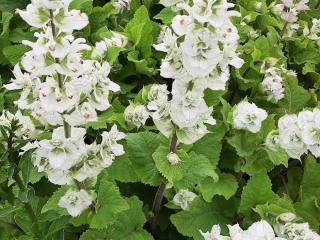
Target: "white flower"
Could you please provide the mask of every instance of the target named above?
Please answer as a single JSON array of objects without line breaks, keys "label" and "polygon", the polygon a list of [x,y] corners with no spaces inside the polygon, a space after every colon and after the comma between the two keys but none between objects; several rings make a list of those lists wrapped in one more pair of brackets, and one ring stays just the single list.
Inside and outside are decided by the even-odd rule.
[{"label": "white flower", "polygon": [[63,208],[66,208],[68,212],[71,216],[76,217],[78,216],[86,209],[92,204],[93,199],[85,190],[81,189],[80,191],[68,191],[59,201],[59,206]]},{"label": "white flower", "polygon": [[300,159],[301,155],[302,155],[307,152],[307,147],[303,141],[302,136],[302,132],[298,125],[298,119],[296,115],[286,115],[282,117],[281,117],[278,122],[279,136],[279,140],[281,147],[285,149],[289,156],[292,158]]},{"label": "white flower", "polygon": [[200,230],[201,235],[203,236],[204,240],[231,240],[231,238],[226,236],[222,236],[221,233],[221,229],[219,225],[214,225],[211,230],[212,231],[204,232],[203,232]]},{"label": "white flower", "polygon": [[138,128],[144,125],[145,125],[146,120],[149,118],[149,113],[144,105],[141,105],[135,106],[132,104],[131,104],[125,109],[124,114],[124,116],[126,121],[133,124],[134,125]]},{"label": "white flower", "polygon": [[282,237],[286,239],[293,240],[299,239],[308,240],[318,240],[320,239],[320,235],[319,235],[311,230],[308,223],[295,223],[289,222],[284,225],[282,225],[278,226],[277,230],[278,236]]},{"label": "white flower", "polygon": [[175,165],[179,163],[180,161],[181,163],[181,160],[177,154],[173,152],[170,152],[167,156],[167,160],[169,161],[171,165]]},{"label": "white flower", "polygon": [[43,140],[39,142],[39,147],[45,149],[48,153],[47,157],[51,168],[61,170],[68,170],[79,161],[79,159],[84,152],[84,142],[85,129],[79,128],[71,128],[71,134],[70,138],[65,138],[64,134],[65,134],[63,126],[58,128],[54,129],[51,140]]},{"label": "white flower", "polygon": [[130,9],[131,0],[117,0],[113,3],[113,7],[119,11],[120,13],[124,11],[126,9]]},{"label": "white flower", "polygon": [[203,98],[199,93],[195,92],[188,92],[183,96],[174,96],[170,104],[170,114],[173,122],[181,128],[195,126],[198,122],[202,120],[204,114],[212,114],[212,108],[208,108]]},{"label": "white flower", "polygon": [[27,22],[30,25],[37,28],[42,28],[46,26],[46,25],[50,20],[50,18],[49,11],[46,10],[40,7],[33,4],[29,4],[26,9],[25,11],[18,9],[17,8],[17,12],[23,20]]},{"label": "white flower", "polygon": [[179,193],[176,193],[173,199],[173,203],[178,206],[180,206],[183,210],[187,209],[189,203],[193,201],[196,196],[196,194],[185,189],[182,189],[177,192]]},{"label": "white flower", "polygon": [[15,115],[16,119],[18,119],[20,126],[18,130],[16,131],[18,132],[17,134],[21,136],[23,136],[21,135],[27,136],[31,138],[35,137],[39,132],[40,131],[37,131],[35,126],[30,117],[26,116],[23,116],[19,109]]},{"label": "white flower", "polygon": [[290,222],[296,219],[296,215],[290,212],[286,213],[284,213],[279,215],[278,218],[283,221],[286,222]]},{"label": "white flower", "polygon": [[312,21],[312,27],[311,27],[309,35],[307,35],[308,38],[312,40],[319,40],[320,38],[320,19],[317,19],[313,18]]},{"label": "white flower", "polygon": [[124,149],[122,145],[116,142],[125,138],[127,136],[123,133],[118,131],[117,126],[118,125],[113,125],[110,131],[108,132],[104,132],[101,134],[102,138],[100,153],[103,163],[103,167],[107,167],[109,166],[113,163],[113,159],[117,156],[120,156],[124,154]]},{"label": "white flower", "polygon": [[257,107],[254,103],[250,103],[246,101],[241,101],[236,107],[233,113],[233,126],[237,129],[242,129],[247,130],[253,133],[255,133],[259,132],[263,121],[267,118],[267,113],[266,111],[262,109]]},{"label": "white flower", "polygon": [[271,225],[267,222],[263,220],[262,221],[256,222],[251,225],[247,230],[248,234],[252,236],[253,237],[249,239],[256,240],[262,240],[260,239],[269,240],[274,240],[275,236],[274,230],[273,229]]},{"label": "white flower", "polygon": [[172,27],[175,33],[180,36],[187,34],[191,25],[193,22],[191,17],[186,15],[177,15],[173,18],[172,23]]},{"label": "white flower", "polygon": [[185,68],[191,75],[201,77],[206,75],[213,71],[217,64],[222,58],[222,54],[219,48],[217,39],[215,38],[213,34],[209,29],[205,28],[200,28],[187,35],[183,43],[181,43],[181,47],[183,58],[182,57],[183,64]]},{"label": "white flower", "polygon": [[69,115],[65,115],[64,117],[67,122],[72,126],[78,126],[89,122],[93,122],[98,120],[97,113],[95,109],[87,102],[84,102],[81,106],[77,106],[75,110]]},{"label": "white flower", "polygon": [[267,93],[269,102],[270,101],[273,100],[277,102],[283,98],[284,98],[284,90],[285,92],[283,85],[282,86],[283,79],[280,73],[281,69],[279,69],[274,67],[266,70],[266,73],[262,83],[261,83],[263,90]]},{"label": "white flower", "polygon": [[31,78],[30,74],[26,73],[22,73],[19,64],[16,64],[14,68],[13,73],[15,78],[13,79],[11,79],[11,83],[9,84],[4,85],[4,87],[8,90],[16,90],[20,89],[29,88],[33,85],[32,83],[33,79]]},{"label": "white flower", "polygon": [[100,149],[100,145],[98,145],[95,143],[86,146],[86,153],[82,160],[81,164],[82,166],[74,173],[73,177],[77,180],[81,182],[88,178],[92,178],[97,176],[104,168],[103,162],[99,154]]},{"label": "white flower", "polygon": [[54,24],[58,27],[60,31],[64,32],[69,33],[75,30],[80,30],[87,26],[89,23],[88,17],[85,13],[81,13],[79,10],[75,10],[67,11],[67,9],[65,9],[63,13],[64,13],[64,16],[61,18],[54,18]]}]

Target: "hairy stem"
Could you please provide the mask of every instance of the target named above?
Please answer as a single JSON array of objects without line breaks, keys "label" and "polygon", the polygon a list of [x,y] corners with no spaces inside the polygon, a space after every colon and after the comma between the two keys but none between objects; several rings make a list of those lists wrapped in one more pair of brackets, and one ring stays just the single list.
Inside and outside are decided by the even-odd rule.
[{"label": "hairy stem", "polygon": [[318,0],[318,1],[315,7],[316,9],[320,7],[320,0]]},{"label": "hairy stem", "polygon": [[[154,199],[152,207],[152,212],[153,214],[149,221],[150,225],[150,229],[153,236],[157,235],[156,234],[157,222],[157,218],[161,209],[164,193],[166,187],[166,183],[164,182],[162,182],[158,188],[156,193]],[[174,152],[176,151],[177,143],[178,139],[176,134],[175,133],[172,137],[171,142],[169,148],[169,154],[170,152]]]}]

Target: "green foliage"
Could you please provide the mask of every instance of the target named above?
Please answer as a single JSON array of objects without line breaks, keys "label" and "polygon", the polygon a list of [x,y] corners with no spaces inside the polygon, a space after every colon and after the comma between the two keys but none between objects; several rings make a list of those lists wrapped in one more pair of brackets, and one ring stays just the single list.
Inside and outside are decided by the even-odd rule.
[{"label": "green foliage", "polygon": [[186,236],[191,237],[197,240],[203,239],[200,234],[199,230],[208,231],[215,224],[227,224],[232,222],[235,215],[236,207],[236,201],[232,200],[227,201],[221,198],[216,198],[210,203],[206,202],[200,198],[196,198],[189,206],[189,209],[182,211],[171,216],[170,218],[172,222],[179,232]]}]

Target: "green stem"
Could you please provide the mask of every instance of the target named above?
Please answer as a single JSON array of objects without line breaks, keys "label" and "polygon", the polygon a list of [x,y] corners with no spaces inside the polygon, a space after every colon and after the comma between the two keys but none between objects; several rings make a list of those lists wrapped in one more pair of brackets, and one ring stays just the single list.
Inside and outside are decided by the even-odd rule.
[{"label": "green stem", "polygon": [[[166,182],[162,182],[158,188],[156,193],[154,199],[152,207],[152,216],[149,221],[150,225],[150,229],[153,236],[157,235],[156,234],[157,222],[157,218],[160,212],[163,199],[166,186]],[[177,144],[178,139],[176,133],[172,136],[171,142],[169,148],[169,153],[172,152],[176,152]]]},{"label": "green stem", "polygon": [[318,0],[318,1],[315,7],[316,9],[320,7],[320,0]]},{"label": "green stem", "polygon": [[[23,182],[19,174],[19,169],[15,159],[18,159],[19,155],[16,151],[12,151],[13,147],[12,148],[13,138],[13,133],[10,133],[10,135],[8,141],[8,146],[9,154],[8,158],[10,165],[14,168],[13,177],[17,185],[21,192],[27,192],[28,190],[27,188]],[[30,203],[28,202],[23,202],[21,201],[28,214],[30,219],[32,222],[32,229],[33,233],[37,238],[41,240],[42,238],[42,234],[40,230],[39,223],[37,216],[34,211]]]},{"label": "green stem", "polygon": [[285,23],[279,35],[280,35],[280,41],[282,39],[285,32],[287,28],[288,24],[288,22],[285,22]]}]

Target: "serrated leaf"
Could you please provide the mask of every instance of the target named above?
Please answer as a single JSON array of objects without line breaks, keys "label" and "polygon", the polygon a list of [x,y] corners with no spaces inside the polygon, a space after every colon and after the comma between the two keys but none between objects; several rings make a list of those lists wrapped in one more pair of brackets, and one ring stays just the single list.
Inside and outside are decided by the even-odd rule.
[{"label": "serrated leaf", "polygon": [[171,164],[167,158],[168,152],[168,147],[160,146],[155,152],[152,156],[158,169],[163,176],[171,183],[173,183],[180,180],[183,176],[190,163],[190,159],[187,153],[183,150],[177,150],[176,154],[178,155],[181,161],[178,163],[174,165]]},{"label": "serrated leaf", "polygon": [[[224,136],[225,132],[224,126],[219,124],[217,124],[217,125],[212,128],[214,129],[210,129],[210,133],[207,134],[202,138],[195,143],[194,143],[192,148],[191,150],[199,154],[203,155],[209,159],[211,163],[215,166],[219,163],[220,154],[222,146],[221,142]],[[212,146],[213,147],[208,147],[208,146]]]},{"label": "serrated leaf", "polygon": [[216,198],[210,203],[205,202],[205,201],[198,197],[189,204],[188,210],[182,211],[175,214],[171,215],[170,219],[173,224],[181,234],[185,236],[192,237],[196,240],[203,240],[203,238],[200,234],[199,230],[205,232],[211,229],[213,225],[218,224],[222,224],[220,225],[231,223],[234,219],[236,211],[236,205],[235,201],[231,200],[227,201],[222,198]]},{"label": "serrated leaf", "polygon": [[295,113],[303,109],[308,101],[310,100],[310,95],[308,91],[302,87],[298,85],[298,81],[297,78],[290,76],[291,77],[287,77],[284,81],[285,93],[285,98],[279,102],[279,106],[286,109],[289,113]]},{"label": "serrated leaf", "polygon": [[93,228],[101,229],[106,227],[109,225],[114,223],[119,213],[128,209],[129,207],[125,200],[121,196],[118,188],[115,183],[110,181],[104,176],[100,181],[97,192],[98,196],[97,197],[97,203],[96,203],[98,207],[97,212],[91,219],[90,226]]},{"label": "serrated leaf", "polygon": [[247,184],[243,189],[241,196],[241,198],[239,212],[244,214],[248,214],[252,209],[253,208],[260,204],[271,203],[277,201],[279,197],[272,190],[272,185],[267,173],[263,172],[260,173],[255,175],[251,177]]},{"label": "serrated leaf", "polygon": [[247,157],[252,156],[253,153],[260,148],[265,139],[265,138],[269,132],[275,128],[275,122],[273,118],[274,117],[273,115],[269,115],[267,119],[262,122],[261,130],[257,133],[253,133],[244,130],[236,131],[235,132],[234,136],[230,137],[227,139],[228,143],[236,149],[237,154],[241,157]]},{"label": "serrated leaf", "polygon": [[68,186],[63,186],[58,189],[58,190],[54,192],[47,202],[42,208],[41,213],[45,213],[50,210],[54,211],[60,214],[61,215],[68,215],[67,210],[63,208],[59,207],[58,203],[59,203],[60,198],[65,195],[69,188]]},{"label": "serrated leaf", "polygon": [[218,176],[216,172],[215,173],[216,166],[211,162],[210,162],[208,158],[203,155],[198,154],[194,152],[190,152],[189,155],[190,161],[186,169],[182,179],[178,181],[175,183],[175,187],[182,189],[184,188],[187,189],[192,187],[195,185],[199,184],[204,178],[209,177],[214,178],[212,179],[218,180]]},{"label": "serrated leaf", "polygon": [[283,149],[278,149],[277,151],[273,151],[267,148],[264,148],[265,152],[266,151],[269,158],[275,166],[281,165],[285,165],[283,166],[288,167],[288,160],[289,158],[285,150]]},{"label": "serrated leaf", "polygon": [[146,231],[142,228],[146,222],[146,218],[142,208],[143,208],[143,203],[136,197],[132,197],[127,200],[129,207],[129,209],[119,214],[116,223],[110,228],[108,236],[109,239],[118,240],[124,240],[122,239],[131,240],[135,240],[139,239],[144,240],[153,240],[152,236]]},{"label": "serrated leaf", "polygon": [[141,182],[147,184],[154,186],[159,185],[161,181],[161,176],[158,171],[154,161],[151,155],[155,152],[159,145],[159,142],[157,138],[157,134],[149,132],[143,132],[135,134],[128,134],[127,139],[127,147],[125,151],[131,162],[133,167]]},{"label": "serrated leaf", "polygon": [[25,52],[27,52],[30,48],[24,45],[20,44],[16,45],[8,46],[3,49],[3,53],[6,58],[10,63],[13,66],[17,64],[20,60],[22,56],[23,56]]},{"label": "serrated leaf", "polygon": [[223,173],[219,174],[219,180],[217,181],[211,178],[207,178],[202,181],[199,187],[199,189],[204,199],[208,202],[210,202],[215,195],[219,195],[222,196],[228,200],[229,199],[236,193],[238,187],[238,183],[235,177],[231,174],[230,174]]}]

